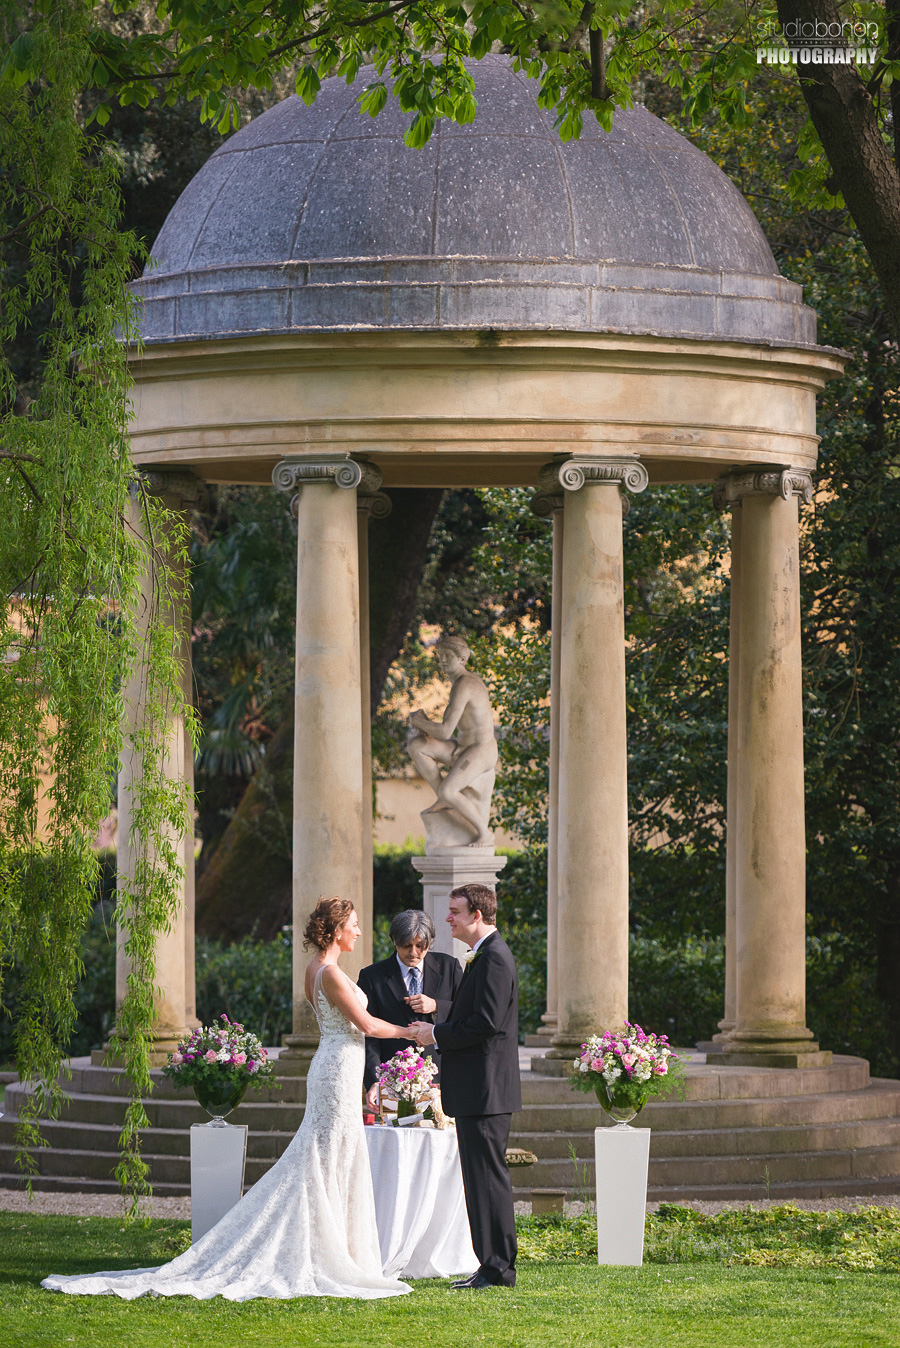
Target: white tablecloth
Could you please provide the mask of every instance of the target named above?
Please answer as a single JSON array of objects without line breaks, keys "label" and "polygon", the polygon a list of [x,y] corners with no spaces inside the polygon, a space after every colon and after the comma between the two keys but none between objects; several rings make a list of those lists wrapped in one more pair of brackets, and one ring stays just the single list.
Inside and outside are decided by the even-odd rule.
[{"label": "white tablecloth", "polygon": [[385,1276],[419,1278],[474,1274],[478,1267],[469,1232],[455,1130],[425,1129],[374,1125],[365,1128],[373,1181],[378,1232]]}]

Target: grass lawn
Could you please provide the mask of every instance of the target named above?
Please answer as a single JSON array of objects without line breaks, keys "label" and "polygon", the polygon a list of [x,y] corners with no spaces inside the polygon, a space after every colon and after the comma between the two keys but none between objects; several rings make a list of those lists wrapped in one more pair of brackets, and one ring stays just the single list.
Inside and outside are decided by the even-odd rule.
[{"label": "grass lawn", "polygon": [[[665,1221],[648,1223],[648,1259],[642,1269],[600,1269],[584,1248],[591,1224],[523,1222],[523,1259],[516,1289],[472,1294],[452,1292],[444,1282],[419,1282],[411,1296],[367,1303],[327,1299],[232,1304],[217,1300],[201,1303],[188,1298],[142,1299],[128,1304],[113,1297],[70,1297],[43,1291],[38,1284],[44,1275],[163,1263],[182,1247],[187,1223],[161,1220],[128,1224],[119,1219],[34,1216],[4,1212],[0,1214],[0,1341],[4,1348],[58,1348],[68,1344],[116,1348],[278,1348],[321,1344],[336,1348],[458,1348],[484,1344],[506,1348],[593,1345],[608,1348],[900,1348],[900,1277],[894,1270],[893,1243],[874,1268],[859,1271],[851,1267],[772,1267],[722,1261],[745,1256],[748,1242],[722,1227],[688,1244],[681,1229],[676,1245]],[[795,1244],[808,1252],[817,1242],[808,1233]],[[769,1244],[782,1249],[776,1225]],[[825,1243],[835,1234],[820,1227]]]}]

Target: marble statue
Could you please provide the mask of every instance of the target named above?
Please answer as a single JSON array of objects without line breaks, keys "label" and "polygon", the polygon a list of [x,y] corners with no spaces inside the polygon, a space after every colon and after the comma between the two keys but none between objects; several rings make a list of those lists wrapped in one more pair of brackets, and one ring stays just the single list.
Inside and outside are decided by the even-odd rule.
[{"label": "marble statue", "polygon": [[489,827],[490,808],[498,755],[492,711],[488,691],[482,679],[465,667],[471,653],[463,638],[443,637],[434,649],[442,674],[452,682],[450,699],[442,719],[436,722],[419,708],[408,717],[409,736],[406,747],[420,775],[435,791],[436,801],[421,813],[429,849],[451,847],[492,848],[494,839]]}]

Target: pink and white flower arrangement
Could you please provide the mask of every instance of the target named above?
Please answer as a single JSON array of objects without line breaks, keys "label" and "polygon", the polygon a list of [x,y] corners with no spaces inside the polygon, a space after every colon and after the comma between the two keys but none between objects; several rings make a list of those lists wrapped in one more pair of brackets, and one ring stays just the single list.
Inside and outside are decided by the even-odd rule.
[{"label": "pink and white flower arrangement", "polygon": [[621,1031],[607,1031],[602,1035],[592,1035],[582,1044],[580,1053],[573,1062],[574,1074],[568,1079],[574,1088],[586,1093],[595,1092],[600,1100],[620,1100],[640,1107],[650,1095],[663,1096],[681,1085],[683,1070],[678,1056],[671,1048],[665,1035],[648,1034],[638,1025],[627,1022]]},{"label": "pink and white flower arrangement", "polygon": [[431,1090],[434,1078],[437,1072],[437,1065],[432,1058],[421,1054],[416,1048],[409,1047],[397,1051],[389,1061],[377,1066],[376,1075],[384,1092],[388,1092],[393,1098],[415,1103]]},{"label": "pink and white flower arrangement", "polygon": [[408,1118],[422,1110],[426,1117],[431,1117],[429,1110],[439,1099],[439,1093],[432,1083],[438,1069],[432,1058],[421,1054],[417,1048],[409,1047],[397,1051],[388,1062],[379,1064],[376,1071],[382,1101],[386,1098],[396,1100],[398,1104],[397,1119]]},{"label": "pink and white flower arrangement", "polygon": [[258,1037],[244,1028],[241,1024],[232,1022],[223,1014],[209,1026],[199,1027],[179,1043],[163,1069],[163,1074],[178,1087],[204,1086],[214,1081],[230,1081],[236,1086],[245,1082],[256,1091],[275,1083],[274,1069]]}]

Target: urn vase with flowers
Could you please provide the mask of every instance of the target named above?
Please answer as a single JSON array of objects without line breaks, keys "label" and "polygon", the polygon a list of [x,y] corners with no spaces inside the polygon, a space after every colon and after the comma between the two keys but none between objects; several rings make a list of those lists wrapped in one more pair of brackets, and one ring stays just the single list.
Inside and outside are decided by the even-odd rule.
[{"label": "urn vase with flowers", "polygon": [[163,1069],[163,1074],[178,1088],[191,1087],[200,1105],[211,1117],[209,1126],[227,1126],[225,1119],[241,1102],[248,1088],[259,1090],[276,1084],[274,1070],[258,1038],[223,1014],[209,1027],[199,1027],[189,1036],[180,1042]]},{"label": "urn vase with flowers", "polygon": [[573,1063],[574,1073],[568,1080],[576,1090],[595,1093],[599,1102],[619,1128],[627,1128],[651,1096],[662,1097],[682,1086],[683,1068],[678,1056],[670,1047],[666,1036],[646,1033],[640,1026],[626,1022],[623,1029],[589,1037]]}]

